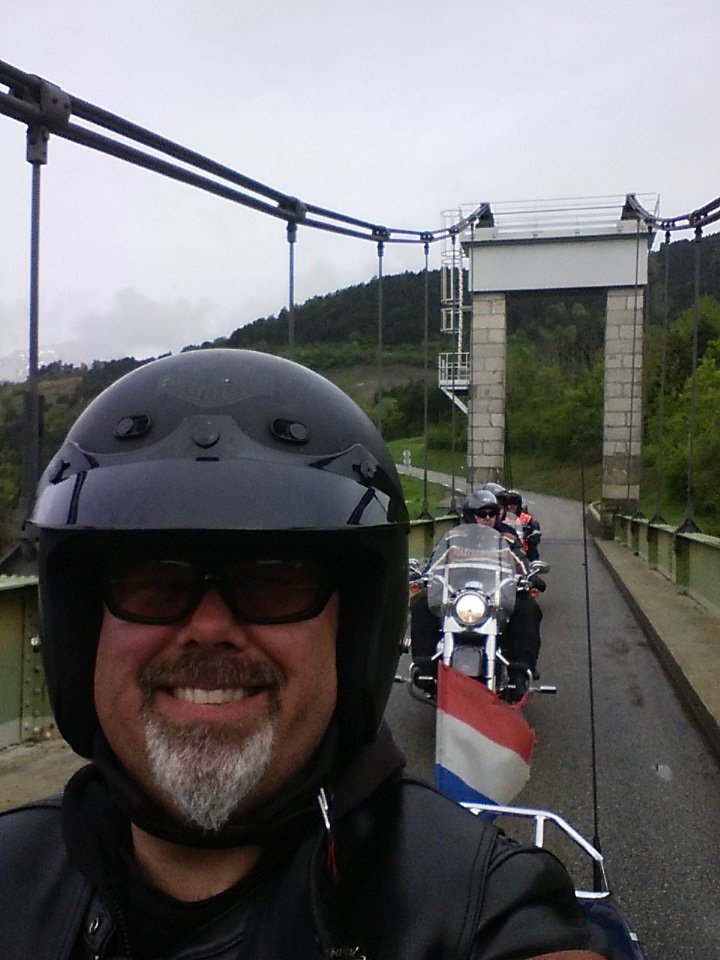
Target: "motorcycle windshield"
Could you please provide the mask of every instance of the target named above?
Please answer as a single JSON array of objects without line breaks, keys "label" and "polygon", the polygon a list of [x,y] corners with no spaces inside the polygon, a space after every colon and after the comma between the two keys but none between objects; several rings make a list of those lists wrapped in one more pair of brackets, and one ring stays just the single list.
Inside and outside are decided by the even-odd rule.
[{"label": "motorcycle windshield", "polygon": [[507,540],[492,528],[473,523],[460,525],[449,532],[434,553],[427,571],[428,585],[427,589],[428,607],[438,614],[453,598],[458,592],[472,584],[482,591],[491,604],[502,607],[511,613],[514,606],[516,577],[516,564]]}]

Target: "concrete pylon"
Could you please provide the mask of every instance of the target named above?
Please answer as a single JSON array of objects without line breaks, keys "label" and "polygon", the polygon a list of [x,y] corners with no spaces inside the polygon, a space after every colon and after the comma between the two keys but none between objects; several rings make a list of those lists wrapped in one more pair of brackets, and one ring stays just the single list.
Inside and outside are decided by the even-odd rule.
[{"label": "concrete pylon", "polygon": [[640,493],[641,465],[643,326],[644,289],[639,287],[618,287],[607,290],[607,305],[604,370],[603,451],[602,499],[604,513],[613,514],[619,511],[633,511],[637,509]]},{"label": "concrete pylon", "polygon": [[473,489],[490,480],[502,482],[504,469],[506,367],[506,293],[485,293],[473,297],[471,345],[471,361],[472,379],[469,393],[468,424],[471,434],[468,438],[468,486]]},{"label": "concrete pylon", "polygon": [[503,479],[505,439],[506,296],[534,291],[605,290],[607,299],[604,389],[602,508],[607,528],[614,512],[637,509],[640,491],[643,327],[643,297],[647,279],[648,241],[652,241],[650,229],[637,212],[637,196],[629,193],[613,213],[613,203],[598,205],[598,198],[533,202],[524,212],[513,204],[493,205],[493,212],[462,237],[462,250],[469,260],[468,287],[473,297],[473,318],[471,342],[471,382],[469,390],[469,435],[468,480],[473,487],[493,478]]}]

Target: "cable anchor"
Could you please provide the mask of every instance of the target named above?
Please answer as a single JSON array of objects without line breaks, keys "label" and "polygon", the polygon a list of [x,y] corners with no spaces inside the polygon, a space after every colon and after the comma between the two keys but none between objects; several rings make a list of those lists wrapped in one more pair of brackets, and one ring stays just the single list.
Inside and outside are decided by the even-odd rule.
[{"label": "cable anchor", "polygon": [[291,223],[296,224],[305,220],[307,215],[307,205],[297,198],[288,196],[282,198],[278,203],[278,209],[288,216],[288,228]]}]

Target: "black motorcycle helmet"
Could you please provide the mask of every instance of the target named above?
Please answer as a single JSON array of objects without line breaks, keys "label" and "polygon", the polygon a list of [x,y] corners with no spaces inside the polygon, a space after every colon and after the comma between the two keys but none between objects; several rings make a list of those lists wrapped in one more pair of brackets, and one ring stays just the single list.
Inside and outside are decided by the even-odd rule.
[{"label": "black motorcycle helmet", "polygon": [[497,499],[493,493],[483,488],[483,489],[471,492],[466,498],[463,503],[462,512],[464,522],[469,523],[474,523],[476,515],[481,511],[493,510],[495,516],[499,516],[500,508]]},{"label": "black motorcycle helmet", "polygon": [[504,520],[507,512],[507,489],[499,483],[490,481],[483,485],[483,490],[491,492],[496,498],[499,508],[499,517]]},{"label": "black motorcycle helmet", "polygon": [[355,403],[329,381],[293,362],[265,354],[239,350],[203,350],[158,359],[127,374],[99,395],[81,414],[40,480],[31,521],[39,532],[41,632],[48,687],[59,730],[77,753],[91,758],[98,725],[93,699],[94,660],[102,614],[100,570],[109,554],[137,544],[209,554],[225,550],[268,548],[288,541],[334,564],[340,593],[337,717],[340,755],[347,756],[375,737],[393,682],[407,615],[407,512],[394,463],[379,433]]},{"label": "black motorcycle helmet", "polygon": [[506,506],[509,506],[514,503],[517,507],[519,513],[522,506],[522,496],[519,491],[511,489],[507,491],[505,498]]},{"label": "black motorcycle helmet", "polygon": [[490,481],[484,484],[482,488],[483,490],[491,492],[495,496],[499,503],[504,504],[507,493],[507,489],[498,483]]}]

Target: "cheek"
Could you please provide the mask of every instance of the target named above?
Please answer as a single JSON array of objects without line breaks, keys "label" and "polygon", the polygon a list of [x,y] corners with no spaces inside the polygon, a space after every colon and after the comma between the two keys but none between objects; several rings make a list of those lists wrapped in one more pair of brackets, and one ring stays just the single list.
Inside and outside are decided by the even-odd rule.
[{"label": "cheek", "polygon": [[[113,728],[124,725],[138,715],[143,696],[137,682],[137,675],[143,664],[152,655],[154,648],[137,635],[137,627],[118,621],[106,612],[100,632],[95,666],[94,689],[96,711],[107,736]],[[129,629],[134,633],[128,637]]]},{"label": "cheek", "polygon": [[314,629],[308,628],[302,631],[303,636],[295,636],[289,649],[293,655],[286,665],[288,684],[285,692],[305,715],[315,717],[318,723],[328,722],[336,705],[337,687],[336,664],[337,602],[332,600],[332,609],[326,609]]}]

